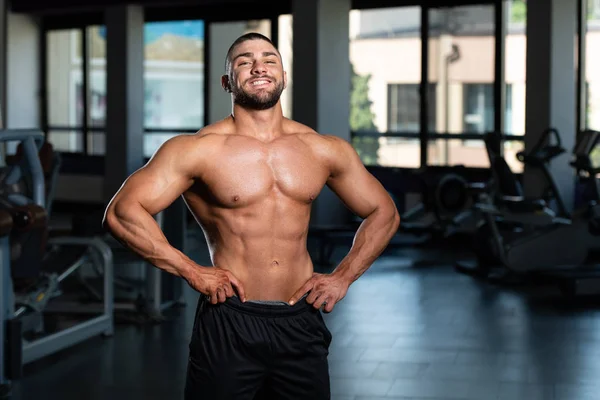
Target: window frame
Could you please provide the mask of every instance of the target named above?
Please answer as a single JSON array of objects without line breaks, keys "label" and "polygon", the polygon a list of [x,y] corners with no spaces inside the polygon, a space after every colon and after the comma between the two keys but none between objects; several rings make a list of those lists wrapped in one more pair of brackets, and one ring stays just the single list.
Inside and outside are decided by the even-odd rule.
[{"label": "window frame", "polygon": [[[430,11],[448,6],[443,2],[430,1],[423,4],[382,4],[353,8],[353,10],[378,9],[419,5],[421,9],[421,58],[420,107],[420,130],[416,132],[400,132],[396,131],[376,132],[361,132],[351,131],[351,137],[375,136],[414,139],[420,139],[420,168],[429,166],[428,153],[428,147],[429,141],[446,140],[483,141],[485,135],[477,133],[466,133],[430,132],[428,128],[429,120],[428,109],[429,111],[428,87],[431,83],[427,78],[429,74],[429,21]],[[465,0],[452,2],[452,7],[475,5],[494,5],[494,23],[495,45],[493,94],[494,114],[494,131],[504,132],[505,110],[505,85],[504,72],[506,27],[504,20],[510,4],[508,0],[482,0],[476,1]],[[524,141],[524,135],[504,134],[504,141]]]},{"label": "window frame", "polygon": [[[50,132],[56,132],[77,131],[78,135],[83,135],[83,151],[60,152],[68,157],[72,155],[76,158],[85,157],[104,157],[104,155],[95,155],[91,152],[88,133],[105,132],[106,126],[91,126],[88,120],[89,112],[89,100],[88,96],[89,80],[89,61],[87,52],[89,48],[87,30],[90,26],[104,25],[104,14],[100,12],[92,12],[79,14],[42,16],[40,24],[40,64],[41,101],[40,124],[47,139]],[[48,72],[49,68],[47,61],[48,46],[47,39],[48,33],[56,30],[80,30],[82,37],[82,58],[83,122],[82,126],[75,126],[51,124],[49,120]],[[271,33],[271,38],[277,47],[278,41],[279,16],[291,12],[288,8],[282,6],[270,8],[266,12],[250,5],[238,9],[232,13],[231,8],[220,6],[194,7],[145,7],[144,23],[192,20],[202,20],[204,24],[204,37],[203,56],[204,60],[208,60],[210,49],[210,24],[215,23],[243,21],[261,19],[270,21]],[[198,129],[187,129],[164,127],[144,127],[144,135],[178,132],[182,134],[189,133],[196,133]],[[210,63],[205,62],[203,73],[203,95],[205,100],[209,98],[210,85],[206,84],[210,73]],[[205,119],[210,115],[210,101],[203,101]]]},{"label": "window frame", "polygon": [[[84,155],[88,154],[88,133],[104,131],[104,127],[91,127],[87,117],[88,107],[87,85],[89,80],[87,49],[87,27],[91,25],[100,25],[104,23],[104,16],[101,11],[82,14],[44,16],[42,20],[41,39],[41,66],[40,71],[42,87],[41,96],[41,125],[46,135],[50,130],[55,131],[79,130],[84,136]],[[47,61],[47,51],[46,33],[51,30],[81,28],[86,55],[83,59],[85,94],[84,99],[84,126],[56,126],[48,123]],[[209,27],[212,22],[240,21],[251,19],[270,19],[272,40],[277,44],[278,16],[292,12],[289,6],[282,5],[265,12],[254,7],[231,14],[231,8],[225,16],[215,7],[194,7],[168,8],[148,7],[145,11],[145,22],[182,20],[187,19],[200,19],[204,20],[205,60],[208,55],[210,38]],[[495,66],[494,93],[494,130],[504,131],[505,110],[504,103],[504,55],[505,33],[504,15],[509,9],[507,0],[464,0],[453,3],[452,6],[475,5],[493,5],[495,10]],[[429,11],[445,6],[443,1],[414,2],[387,1],[365,2],[354,0],[352,9],[372,9],[413,5],[421,5],[422,76],[427,77],[428,65]],[[420,124],[421,128],[419,132],[391,132],[375,133],[382,136],[411,139],[420,138],[421,155],[420,153],[421,167],[428,165],[427,155],[428,141],[458,139],[456,134],[427,132],[428,118],[425,112],[420,112]],[[163,133],[174,129],[144,127],[144,134]],[[585,24],[581,20],[585,14],[585,0],[580,0],[580,31],[585,31]],[[460,138],[467,140],[482,140],[482,134],[462,134]],[[524,136],[505,134],[505,141],[524,141]],[[420,97],[420,110],[426,110],[428,102],[427,95]],[[373,136],[374,132],[351,132],[351,137]],[[209,102],[204,101],[204,116],[210,115]],[[204,98],[208,98],[210,85],[204,84]],[[208,63],[204,67],[205,83],[209,72]],[[420,86],[422,93],[428,82],[422,79]],[[196,130],[176,129],[180,133],[192,133]],[[585,36],[579,35],[580,47]],[[581,85],[580,84],[578,100],[581,101]],[[579,55],[581,61],[583,55],[580,50]],[[577,110],[583,110],[580,103]]]}]

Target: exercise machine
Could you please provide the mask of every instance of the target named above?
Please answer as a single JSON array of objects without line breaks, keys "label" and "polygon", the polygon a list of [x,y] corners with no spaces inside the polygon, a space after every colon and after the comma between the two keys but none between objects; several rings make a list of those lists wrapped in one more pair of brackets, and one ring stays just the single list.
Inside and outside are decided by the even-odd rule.
[{"label": "exercise machine", "polygon": [[[48,226],[47,199],[53,195],[47,188],[47,179],[56,178],[56,164],[51,162],[46,172],[41,160],[45,134],[35,130],[0,130],[0,143],[4,145],[11,142],[19,143],[17,155],[4,167],[0,187],[0,347],[2,358],[0,369],[0,383],[4,395],[10,391],[10,382],[21,377],[22,366],[73,346],[96,336],[110,336],[113,332],[113,258],[111,248],[99,237],[48,237]],[[63,288],[67,282],[74,279],[85,268],[102,270],[104,278],[103,293],[104,305],[101,311],[81,309],[77,319],[66,319],[62,316],[53,315],[49,310],[50,306],[63,295]]]},{"label": "exercise machine", "polygon": [[473,211],[473,200],[470,188],[472,184],[464,176],[464,166],[442,167],[429,166],[416,172],[416,177],[420,183],[420,201],[401,215],[401,222],[400,231],[420,236],[426,235],[433,237],[447,238],[453,235],[461,233],[472,233],[477,225],[477,215]]},{"label": "exercise machine", "polygon": [[[478,195],[479,200],[475,207],[483,216],[485,223],[481,227],[477,237],[479,242],[475,249],[477,253],[477,266],[469,269],[462,262],[456,266],[460,272],[475,272],[481,275],[491,276],[495,268],[500,268],[500,282],[507,277],[533,277],[537,280],[551,280],[561,284],[561,288],[569,294],[596,292],[600,287],[600,266],[588,262],[591,253],[600,248],[600,205],[600,187],[597,176],[600,169],[592,165],[590,155],[600,139],[600,132],[584,131],[580,135],[573,151],[574,160],[570,163],[575,169],[578,177],[585,180],[594,188],[595,198],[572,212],[568,218],[561,217],[548,207],[543,199],[526,199],[519,193],[515,196],[506,195],[506,190],[518,188],[516,178],[507,172],[508,165],[496,154],[490,154],[495,177],[500,180],[499,185],[505,189],[504,195],[493,198],[483,188]],[[557,186],[548,170],[547,175],[552,182],[551,187]]]},{"label": "exercise machine", "polygon": [[542,132],[538,141],[529,151],[521,151],[515,156],[527,167],[534,168],[541,171],[546,181],[546,186],[542,193],[541,199],[555,211],[557,217],[562,217],[569,218],[570,214],[555,180],[552,176],[550,169],[550,165],[555,158],[567,152],[562,145],[559,132],[554,128],[549,128]]},{"label": "exercise machine", "polygon": [[[181,278],[161,270],[142,259],[105,232],[101,225],[102,213],[93,213],[90,215],[76,216],[73,223],[72,234],[79,236],[99,235],[111,249],[116,272],[113,278],[114,286],[114,298],[113,303],[115,321],[139,324],[164,322],[166,310],[185,306],[184,289],[187,283]],[[105,300],[100,288],[103,281],[103,269],[96,269],[88,271],[69,287],[67,296],[63,296],[63,300],[55,302],[53,309],[65,313],[76,313],[80,307],[101,309]],[[183,252],[186,250],[186,208],[184,200],[179,198],[166,209],[154,216],[160,228],[171,245]]]}]

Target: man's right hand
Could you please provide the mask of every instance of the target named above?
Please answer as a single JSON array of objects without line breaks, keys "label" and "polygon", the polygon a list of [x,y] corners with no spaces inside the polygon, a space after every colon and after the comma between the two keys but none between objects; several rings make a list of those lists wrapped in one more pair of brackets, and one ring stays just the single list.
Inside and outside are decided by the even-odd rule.
[{"label": "man's right hand", "polygon": [[230,271],[217,267],[197,267],[190,270],[185,278],[188,283],[192,288],[209,297],[211,304],[223,303],[228,298],[234,296],[236,290],[238,296],[243,302],[246,301],[244,290],[240,282]]}]

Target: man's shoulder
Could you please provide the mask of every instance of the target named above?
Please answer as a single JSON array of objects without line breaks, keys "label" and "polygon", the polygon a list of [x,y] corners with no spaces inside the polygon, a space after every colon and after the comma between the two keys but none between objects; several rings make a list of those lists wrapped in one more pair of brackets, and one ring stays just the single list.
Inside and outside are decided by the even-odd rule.
[{"label": "man's shoulder", "polygon": [[224,119],[205,126],[198,131],[196,135],[200,137],[213,137],[221,135],[221,136],[232,133],[234,130],[234,125],[230,117]]},{"label": "man's shoulder", "polygon": [[194,133],[186,133],[177,135],[169,139],[162,144],[155,155],[162,155],[166,157],[174,157],[181,158],[185,155],[189,155],[195,157],[199,157],[211,152],[224,141],[224,136],[217,124],[207,126]]},{"label": "man's shoulder", "polygon": [[288,130],[298,135],[302,138],[319,147],[343,147],[349,145],[349,142],[342,138],[331,134],[324,133],[320,133],[306,125],[292,120],[288,120]]}]

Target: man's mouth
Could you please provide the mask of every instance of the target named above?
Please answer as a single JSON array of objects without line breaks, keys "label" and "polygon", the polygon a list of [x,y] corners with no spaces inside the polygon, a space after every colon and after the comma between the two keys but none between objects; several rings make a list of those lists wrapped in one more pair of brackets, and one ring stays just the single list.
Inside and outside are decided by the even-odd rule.
[{"label": "man's mouth", "polygon": [[271,81],[267,79],[256,79],[258,80],[251,81],[250,84],[254,87],[258,87],[267,85],[272,82]]}]

